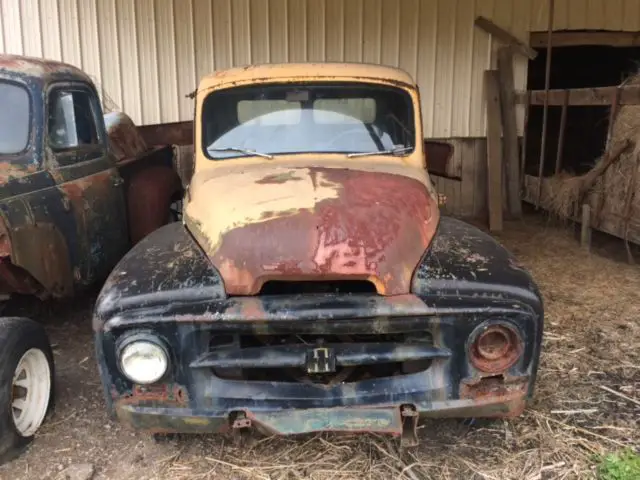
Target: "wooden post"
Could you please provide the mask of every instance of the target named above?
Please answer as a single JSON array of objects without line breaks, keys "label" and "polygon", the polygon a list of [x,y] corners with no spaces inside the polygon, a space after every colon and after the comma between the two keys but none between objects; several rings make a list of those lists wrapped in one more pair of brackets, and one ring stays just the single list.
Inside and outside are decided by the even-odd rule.
[{"label": "wooden post", "polygon": [[522,213],[520,182],[520,172],[515,104],[515,94],[513,64],[513,56],[510,48],[504,47],[498,51],[498,69],[500,84],[500,99],[503,136],[503,146],[504,164],[506,168],[507,193],[508,213],[515,218],[521,217]]},{"label": "wooden post", "polygon": [[525,178],[526,163],[527,153],[527,146],[529,117],[530,113],[531,92],[527,90],[525,98],[525,108],[524,121],[522,142],[521,149],[521,165],[520,169],[521,177],[520,181],[522,190],[524,191],[525,185],[524,186]]},{"label": "wooden post", "polygon": [[503,185],[502,176],[503,172],[502,159],[502,146],[501,137],[500,114],[499,77],[497,70],[489,70],[484,73],[485,92],[487,103],[487,165],[489,225],[490,231],[495,232],[501,231],[503,227]]},{"label": "wooden post", "polygon": [[591,216],[590,205],[586,203],[582,205],[582,212],[581,235],[581,244],[582,248],[589,252],[591,243],[591,229],[590,224]]},{"label": "wooden post", "polygon": [[569,90],[566,90],[564,102],[562,107],[560,124],[559,129],[559,137],[557,151],[555,170],[555,174],[559,173],[561,168],[564,146],[565,135],[567,115],[569,96]]},{"label": "wooden post", "polygon": [[543,115],[542,132],[540,157],[539,168],[539,180],[536,203],[536,209],[539,208],[542,190],[542,181],[544,170],[547,131],[549,99],[550,79],[551,66],[552,44],[552,38],[554,11],[555,4],[554,0],[549,0],[549,11],[547,37],[548,41],[547,48],[547,54],[545,72],[545,95]]}]

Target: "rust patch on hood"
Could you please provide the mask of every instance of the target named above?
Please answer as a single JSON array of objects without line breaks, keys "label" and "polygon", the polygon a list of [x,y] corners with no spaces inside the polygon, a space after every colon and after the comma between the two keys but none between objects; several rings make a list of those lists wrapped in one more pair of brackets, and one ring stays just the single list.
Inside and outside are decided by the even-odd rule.
[{"label": "rust patch on hood", "polygon": [[267,165],[245,166],[237,171],[218,176],[212,176],[192,182],[191,198],[185,209],[185,222],[222,276],[227,293],[231,295],[256,295],[267,280],[312,280],[347,279],[371,281],[381,295],[409,294],[413,272],[433,237],[439,216],[437,204],[424,183],[408,176],[378,171],[310,166],[296,168]]}]

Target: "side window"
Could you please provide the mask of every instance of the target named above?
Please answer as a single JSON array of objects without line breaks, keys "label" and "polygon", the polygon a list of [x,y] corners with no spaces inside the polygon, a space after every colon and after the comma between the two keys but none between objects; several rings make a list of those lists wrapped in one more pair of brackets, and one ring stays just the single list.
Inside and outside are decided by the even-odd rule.
[{"label": "side window", "polygon": [[65,89],[61,88],[52,90],[49,95],[49,111],[48,128],[49,144],[54,151],[58,151],[76,148],[81,146],[100,145],[100,140],[96,126],[95,110],[92,106],[92,95],[89,91],[82,89]]}]

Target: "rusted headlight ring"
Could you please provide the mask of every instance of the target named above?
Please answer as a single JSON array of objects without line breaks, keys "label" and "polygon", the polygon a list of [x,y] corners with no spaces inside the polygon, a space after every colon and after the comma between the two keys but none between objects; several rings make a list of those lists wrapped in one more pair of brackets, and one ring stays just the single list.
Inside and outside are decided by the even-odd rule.
[{"label": "rusted headlight ring", "polygon": [[496,374],[504,372],[513,366],[522,356],[524,349],[524,345],[520,331],[511,323],[498,320],[490,320],[479,325],[470,336],[467,348],[468,357],[474,367],[485,373]]}]

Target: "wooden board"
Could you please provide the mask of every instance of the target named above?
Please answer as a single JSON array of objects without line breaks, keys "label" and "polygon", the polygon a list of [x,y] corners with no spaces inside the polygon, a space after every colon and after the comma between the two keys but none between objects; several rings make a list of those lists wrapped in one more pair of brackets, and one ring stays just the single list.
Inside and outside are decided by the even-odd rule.
[{"label": "wooden board", "polygon": [[484,72],[485,92],[487,104],[487,167],[488,179],[487,186],[488,196],[489,226],[490,230],[496,232],[502,230],[503,226],[503,183],[502,174],[503,170],[502,157],[502,149],[500,117],[499,76],[497,70],[489,70]]},{"label": "wooden board", "polygon": [[[603,46],[626,47],[640,46],[640,34],[636,32],[610,32],[606,31],[594,32],[557,31],[553,33],[551,42],[553,47],[588,46]],[[547,32],[532,32],[530,35],[530,45],[534,48],[546,48],[548,44],[548,37]]]},{"label": "wooden board", "polygon": [[474,215],[474,195],[476,162],[475,151],[475,145],[481,140],[477,139],[461,139],[458,147],[460,151],[461,169],[460,199],[459,210],[461,216],[469,217]]},{"label": "wooden board", "polygon": [[487,175],[487,150],[487,139],[483,138],[476,141],[474,145],[474,172],[473,176],[474,182],[474,192],[473,217],[481,218],[486,221],[488,212],[488,201],[487,188],[488,184]]},{"label": "wooden board", "polygon": [[475,20],[474,24],[497,39],[513,48],[515,52],[522,54],[531,60],[534,60],[537,56],[537,52],[524,42],[519,39],[509,32],[500,27],[488,19],[482,16],[478,16]]},{"label": "wooden board", "polygon": [[[622,87],[613,86],[609,87],[569,89],[568,106],[609,106],[618,88],[620,89],[619,105],[640,105],[640,86],[624,86]],[[565,101],[566,90],[561,89],[559,90],[549,90],[549,106],[562,106]],[[531,105],[544,105],[545,91],[543,90],[530,91],[531,99]],[[527,92],[518,92],[516,95],[516,104],[526,104],[526,98]]]},{"label": "wooden board", "polygon": [[513,62],[513,56],[509,48],[501,48],[498,53],[498,67],[500,90],[500,102],[503,133],[503,154],[506,177],[506,189],[507,209],[511,217],[520,218],[522,214],[520,183],[520,164],[515,106],[515,96]]}]

